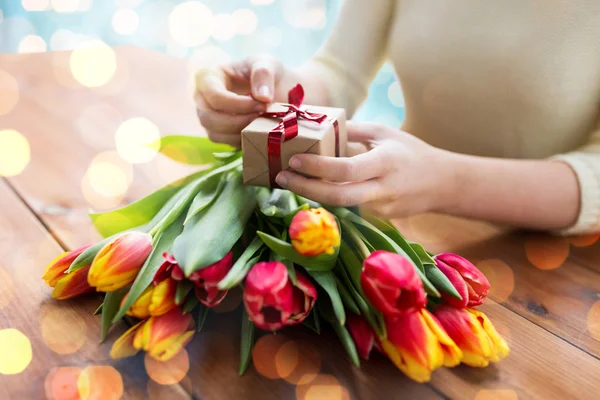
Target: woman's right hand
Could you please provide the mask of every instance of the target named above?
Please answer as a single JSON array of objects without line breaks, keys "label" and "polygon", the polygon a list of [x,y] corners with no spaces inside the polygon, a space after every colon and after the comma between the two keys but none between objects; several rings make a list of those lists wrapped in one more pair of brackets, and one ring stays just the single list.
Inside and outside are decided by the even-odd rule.
[{"label": "woman's right hand", "polygon": [[239,147],[241,140],[240,132],[261,113],[265,111],[268,104],[274,101],[280,100],[277,95],[278,86],[285,72],[282,63],[269,56],[258,56],[216,67],[204,68],[198,71],[195,78],[196,84],[195,98],[198,116],[210,139],[215,142],[224,143]]}]

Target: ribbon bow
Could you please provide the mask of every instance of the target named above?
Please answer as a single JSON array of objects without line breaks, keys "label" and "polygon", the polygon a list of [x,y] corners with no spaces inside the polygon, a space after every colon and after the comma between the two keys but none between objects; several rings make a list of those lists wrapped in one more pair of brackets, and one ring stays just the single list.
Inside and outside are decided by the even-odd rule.
[{"label": "ribbon bow", "polygon": [[[268,137],[268,154],[269,176],[271,187],[278,188],[275,178],[282,168],[281,163],[281,144],[294,138],[298,135],[298,119],[302,119],[321,124],[329,117],[325,114],[315,113],[299,109],[304,99],[304,91],[302,85],[298,84],[288,92],[288,104],[281,104],[287,108],[287,111],[265,112],[259,116],[266,118],[280,118],[282,119],[277,126],[270,131]],[[338,156],[338,133],[337,121],[334,120],[333,123],[336,130],[336,156]]]}]

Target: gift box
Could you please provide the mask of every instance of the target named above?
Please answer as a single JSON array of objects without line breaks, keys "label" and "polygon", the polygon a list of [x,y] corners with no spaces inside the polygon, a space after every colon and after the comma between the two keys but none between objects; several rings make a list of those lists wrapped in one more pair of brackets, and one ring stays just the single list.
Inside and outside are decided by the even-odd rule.
[{"label": "gift box", "polygon": [[333,157],[345,157],[347,149],[346,118],[344,109],[337,108],[302,105],[303,95],[302,87],[298,85],[289,92],[289,103],[275,103],[270,105],[266,112],[249,124],[242,132],[243,174],[244,184],[269,187],[278,187],[274,179],[281,170],[289,169],[289,160],[294,154],[307,153]]}]

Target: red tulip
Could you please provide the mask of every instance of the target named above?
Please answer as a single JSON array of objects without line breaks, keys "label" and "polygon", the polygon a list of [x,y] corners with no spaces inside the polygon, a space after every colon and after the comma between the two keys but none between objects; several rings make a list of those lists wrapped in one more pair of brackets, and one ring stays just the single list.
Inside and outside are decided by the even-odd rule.
[{"label": "red tulip", "polygon": [[365,360],[368,360],[372,349],[375,344],[375,335],[371,327],[365,319],[356,315],[350,315],[347,320],[346,326],[349,332],[352,337],[360,357]]},{"label": "red tulip", "polygon": [[461,296],[462,301],[442,293],[442,298],[448,303],[458,308],[472,307],[482,304],[486,298],[490,288],[490,283],[482,272],[468,260],[455,254],[449,253],[443,253],[434,257],[437,266],[440,270],[450,281]]},{"label": "red tulip", "polygon": [[161,265],[157,271],[154,278],[154,283],[157,284],[162,281],[169,277],[177,281],[184,280],[185,276],[182,270],[175,259],[174,256],[165,252],[163,253],[163,257],[165,260]]},{"label": "red tulip", "polygon": [[501,338],[493,325],[486,315],[472,308],[458,309],[448,305],[441,305],[435,310],[435,315],[448,334],[458,346],[462,350],[463,356],[461,360],[464,364],[475,367],[485,367],[489,365],[489,362],[496,362],[507,356],[509,352],[509,348],[506,342]]},{"label": "red tulip", "polygon": [[462,356],[462,352],[444,330],[435,317],[426,310],[426,308],[416,312],[409,313],[394,319],[386,319],[387,339],[382,340],[382,346],[383,350],[394,364],[410,378],[418,382],[426,382],[430,380],[433,371],[442,366],[450,367],[458,365]]},{"label": "red tulip", "polygon": [[364,261],[361,276],[361,286],[368,300],[382,313],[387,316],[400,316],[422,309],[426,304],[426,296],[422,282],[410,261],[401,255],[385,251],[375,251]]},{"label": "red tulip", "polygon": [[59,300],[69,299],[88,292],[93,291],[93,289],[88,283],[87,277],[90,267],[89,265],[67,274],[66,272],[74,260],[90,246],[90,243],[73,251],[63,253],[50,263],[46,269],[42,278],[49,286],[53,288],[52,297]]},{"label": "red tulip", "polygon": [[287,268],[282,262],[259,262],[251,269],[247,276],[243,292],[244,303],[249,316],[255,325],[262,329],[274,331],[288,325],[294,325],[303,321],[308,315],[316,302],[317,296],[316,288],[302,272],[296,271],[297,283],[295,287],[289,278]]},{"label": "red tulip", "polygon": [[221,303],[227,293],[227,290],[219,290],[218,287],[219,282],[225,277],[230,270],[233,264],[233,257],[232,252],[229,252],[223,259],[207,267],[194,272],[190,275],[188,279],[195,283],[195,292],[198,299],[201,303],[208,307],[213,307]]}]

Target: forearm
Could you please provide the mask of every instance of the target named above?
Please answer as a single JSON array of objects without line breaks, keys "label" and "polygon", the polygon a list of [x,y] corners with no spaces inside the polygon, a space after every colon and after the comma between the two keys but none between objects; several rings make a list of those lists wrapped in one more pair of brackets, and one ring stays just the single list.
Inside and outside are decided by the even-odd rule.
[{"label": "forearm", "polygon": [[577,178],[569,166],[561,162],[544,160],[512,160],[478,157],[449,153],[444,153],[447,169],[445,182],[444,197],[440,202],[439,211],[458,216],[489,221],[524,228],[547,230],[558,230],[568,228],[576,222],[580,204],[580,195]]}]

